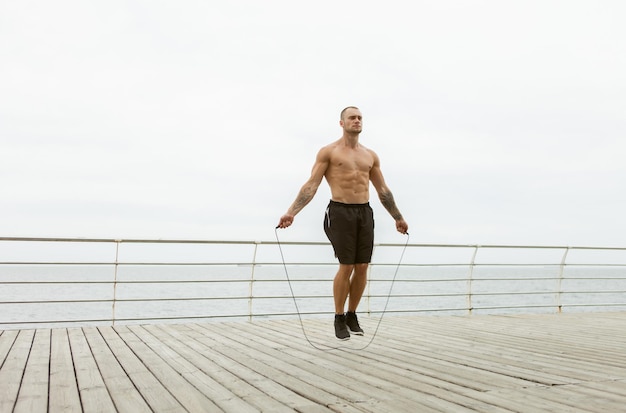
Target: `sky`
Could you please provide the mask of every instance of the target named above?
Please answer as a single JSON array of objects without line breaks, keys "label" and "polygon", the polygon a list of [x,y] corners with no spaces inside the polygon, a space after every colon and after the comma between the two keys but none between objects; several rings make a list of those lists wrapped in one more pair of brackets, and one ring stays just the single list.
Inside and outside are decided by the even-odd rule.
[{"label": "sky", "polygon": [[[350,104],[360,107],[365,121],[360,142],[380,155],[382,172],[409,227],[411,243],[603,246],[626,247],[626,25],[626,2],[589,0],[469,1],[255,1],[87,1],[0,0],[0,122],[1,236],[273,241],[275,226],[309,176],[318,149],[340,137],[339,112]],[[321,220],[331,194],[324,182],[313,200],[279,236],[286,241],[325,241]],[[370,201],[375,211],[377,242],[405,242],[372,188]]]}]

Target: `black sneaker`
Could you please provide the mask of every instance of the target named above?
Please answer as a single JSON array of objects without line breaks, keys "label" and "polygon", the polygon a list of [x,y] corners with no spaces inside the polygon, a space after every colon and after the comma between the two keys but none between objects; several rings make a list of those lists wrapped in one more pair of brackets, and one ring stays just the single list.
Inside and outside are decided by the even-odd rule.
[{"label": "black sneaker", "polygon": [[347,312],[345,317],[346,319],[346,323],[350,331],[357,335],[364,335],[364,333],[363,329],[359,325],[356,313],[352,312]]},{"label": "black sneaker", "polygon": [[346,315],[342,314],[340,315],[336,314],[335,317],[334,324],[336,337],[341,340],[347,340],[351,337],[347,327],[346,322]]}]

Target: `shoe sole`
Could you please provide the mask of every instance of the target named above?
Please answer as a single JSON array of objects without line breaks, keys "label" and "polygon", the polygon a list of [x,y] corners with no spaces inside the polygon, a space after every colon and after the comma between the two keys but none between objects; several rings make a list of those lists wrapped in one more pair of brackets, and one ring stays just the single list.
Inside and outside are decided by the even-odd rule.
[{"label": "shoe sole", "polygon": [[351,331],[351,335],[352,334],[360,336],[363,336],[364,334],[364,332],[357,332]]}]

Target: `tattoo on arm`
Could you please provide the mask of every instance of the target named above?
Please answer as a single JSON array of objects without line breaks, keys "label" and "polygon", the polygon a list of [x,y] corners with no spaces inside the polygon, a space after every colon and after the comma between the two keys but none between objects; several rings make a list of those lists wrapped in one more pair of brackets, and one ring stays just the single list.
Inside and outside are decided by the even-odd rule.
[{"label": "tattoo on arm", "polygon": [[294,216],[303,209],[312,199],[316,191],[312,191],[310,187],[303,187],[299,193],[296,199],[292,205],[289,210]]},{"label": "tattoo on arm", "polygon": [[396,205],[392,193],[389,191],[385,192],[381,192],[379,196],[380,200],[382,204],[395,220],[403,219],[403,217]]}]

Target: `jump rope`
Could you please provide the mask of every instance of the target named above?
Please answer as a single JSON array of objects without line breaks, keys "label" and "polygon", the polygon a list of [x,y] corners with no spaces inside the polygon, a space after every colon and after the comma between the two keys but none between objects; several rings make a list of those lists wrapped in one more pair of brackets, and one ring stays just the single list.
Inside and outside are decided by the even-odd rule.
[{"label": "jump rope", "polygon": [[[306,340],[312,347],[318,350],[325,351],[339,350],[347,347],[344,346],[329,346],[325,345],[321,347],[312,342],[309,338],[305,329],[301,313],[297,302],[289,275],[282,248],[278,235],[278,226],[275,229],[275,235],[280,254],[286,278],[287,279],[291,295],[298,317],[301,329]],[[397,265],[396,266],[384,307],[372,336],[368,342],[363,347],[357,348],[350,347],[350,349],[357,350],[365,350],[373,341],[377,334],[383,318],[387,310],[393,288],[402,260],[410,239],[408,232],[406,232],[407,238],[403,248]]]}]

